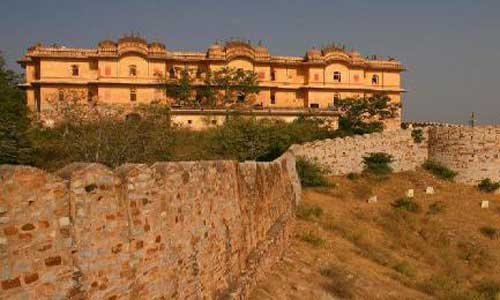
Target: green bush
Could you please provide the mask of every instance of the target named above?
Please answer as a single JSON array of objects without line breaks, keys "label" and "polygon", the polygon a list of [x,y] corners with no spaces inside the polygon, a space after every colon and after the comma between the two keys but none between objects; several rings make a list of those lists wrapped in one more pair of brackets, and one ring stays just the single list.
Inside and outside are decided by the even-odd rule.
[{"label": "green bush", "polygon": [[352,181],[354,181],[358,179],[359,177],[359,175],[355,173],[350,172],[352,173],[347,174],[346,178],[347,176],[347,180],[348,179]]},{"label": "green bush", "polygon": [[421,212],[421,208],[419,204],[414,201],[410,198],[406,197],[404,197],[397,200],[391,204],[394,208],[404,210],[415,213]]},{"label": "green bush", "polygon": [[428,212],[428,214],[433,215],[443,212],[446,208],[446,204],[444,202],[440,201],[436,201],[429,205]]},{"label": "green bush", "polygon": [[500,293],[500,284],[496,281],[487,279],[479,282],[474,288],[474,290],[478,292],[482,297],[482,299],[487,300],[497,300]]},{"label": "green bush", "polygon": [[491,239],[494,239],[497,235],[497,229],[491,226],[484,226],[479,229],[482,234],[487,237]]},{"label": "green bush", "polygon": [[350,274],[340,267],[336,265],[331,265],[321,269],[320,274],[324,277],[328,278],[330,281],[327,287],[330,291],[336,295],[345,299],[350,299],[354,297],[355,284],[357,279],[357,277],[352,274]]},{"label": "green bush", "polygon": [[493,182],[490,178],[486,178],[482,180],[481,181],[478,185],[478,190],[483,192],[490,193],[494,192],[495,191],[499,188],[500,188],[500,182]]},{"label": "green bush", "polygon": [[413,131],[412,129],[411,135],[415,143],[421,143],[424,139],[423,130],[421,129],[414,129]]},{"label": "green bush", "polygon": [[312,220],[320,218],[323,214],[323,210],[321,207],[314,205],[300,204],[298,207],[296,214],[298,218],[309,221]]},{"label": "green bush", "polygon": [[438,162],[430,160],[427,160],[423,165],[424,169],[429,171],[433,174],[440,178],[447,180],[453,180],[457,173],[444,165]]},{"label": "green bush", "polygon": [[302,186],[307,187],[312,187],[329,186],[330,183],[324,174],[324,171],[317,163],[311,162],[299,157],[296,162],[297,170]]},{"label": "green bush", "polygon": [[300,236],[301,240],[310,244],[316,247],[318,247],[323,246],[326,242],[327,241],[323,238],[317,235],[311,231],[304,233]]},{"label": "green bush", "polygon": [[363,157],[364,167],[364,172],[375,175],[384,175],[388,174],[392,172],[392,169],[389,163],[393,162],[393,157],[387,153],[379,152],[375,153],[370,153],[366,156]]},{"label": "green bush", "polygon": [[415,276],[415,273],[407,261],[402,261],[397,263],[392,266],[392,269],[399,273],[400,273],[405,276],[411,278]]}]

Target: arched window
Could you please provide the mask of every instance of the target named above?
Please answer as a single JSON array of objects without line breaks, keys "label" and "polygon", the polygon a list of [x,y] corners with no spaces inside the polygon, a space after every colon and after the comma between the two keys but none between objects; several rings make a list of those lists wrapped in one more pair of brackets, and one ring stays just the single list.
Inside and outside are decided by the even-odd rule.
[{"label": "arched window", "polygon": [[174,68],[172,68],[174,67],[170,68],[169,73],[169,77],[172,79],[176,78],[176,73]]},{"label": "arched window", "polygon": [[341,73],[339,71],[335,71],[333,74],[333,81],[340,82],[341,82]]},{"label": "arched window", "polygon": [[71,68],[72,76],[79,76],[79,69],[78,65],[72,65]]},{"label": "arched window", "polygon": [[131,76],[135,77],[137,74],[137,70],[136,65],[130,65],[129,68],[129,76]]},{"label": "arched window", "polygon": [[379,76],[376,74],[375,73],[372,77],[372,84],[374,85],[378,85],[379,83]]},{"label": "arched window", "polygon": [[137,95],[136,90],[135,88],[131,88],[130,91],[130,101],[135,102],[137,99]]}]

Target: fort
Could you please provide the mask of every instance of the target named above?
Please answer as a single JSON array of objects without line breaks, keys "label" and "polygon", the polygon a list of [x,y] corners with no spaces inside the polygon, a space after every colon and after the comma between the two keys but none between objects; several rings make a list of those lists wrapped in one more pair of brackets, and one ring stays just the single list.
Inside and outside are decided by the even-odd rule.
[{"label": "fort", "polygon": [[[26,90],[28,106],[35,112],[42,114],[51,109],[50,98],[64,97],[66,91],[78,92],[82,99],[97,100],[101,103],[134,106],[141,103],[161,102],[172,103],[173,99],[167,96],[163,87],[165,83],[174,82],[180,78],[183,71],[187,71],[194,85],[201,85],[208,74],[226,67],[254,72],[257,77],[259,92],[254,95],[240,95],[252,99],[258,114],[289,121],[311,110],[320,112],[325,117],[336,118],[335,103],[338,99],[368,97],[375,94],[387,95],[400,112],[401,95],[406,91],[401,87],[400,75],[406,68],[394,58],[364,57],[356,50],[348,50],[341,44],[331,44],[320,49],[312,48],[306,51],[305,56],[284,56],[272,55],[268,49],[260,43],[256,45],[244,40],[230,40],[224,43],[216,42],[204,52],[173,51],[160,42],[149,42],[137,35],[125,35],[116,42],[109,40],[99,42],[96,48],[71,48],[56,45],[48,46],[37,44],[29,48],[19,62],[25,70],[25,83],[19,86]],[[184,126],[198,128],[216,124],[225,110],[208,112],[190,107],[173,108],[173,120]],[[207,115],[214,116],[215,122],[202,123],[201,119]],[[396,122],[401,121],[398,113]]]}]

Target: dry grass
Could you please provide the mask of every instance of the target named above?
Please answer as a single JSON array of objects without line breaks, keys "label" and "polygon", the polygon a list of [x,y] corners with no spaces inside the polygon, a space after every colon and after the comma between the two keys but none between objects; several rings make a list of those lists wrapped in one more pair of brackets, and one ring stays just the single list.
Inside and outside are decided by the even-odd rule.
[{"label": "dry grass", "polygon": [[[294,230],[295,236],[283,262],[277,266],[267,279],[255,289],[251,299],[331,299],[336,296],[342,299],[494,299],[500,280],[500,272],[497,230],[500,226],[500,195],[480,193],[476,188],[438,179],[425,170],[391,175],[383,181],[361,175],[353,180],[346,177],[331,177],[337,188],[328,193],[311,189],[304,189],[305,217],[297,220]],[[404,198],[406,190],[411,188],[415,190],[415,197],[409,202],[405,201],[394,207],[398,199]],[[378,203],[369,204],[365,201],[372,195],[378,195]],[[480,209],[481,200],[490,200],[490,209]],[[425,194],[426,186],[433,186],[436,192],[433,196]],[[415,210],[414,204],[421,208]]]}]

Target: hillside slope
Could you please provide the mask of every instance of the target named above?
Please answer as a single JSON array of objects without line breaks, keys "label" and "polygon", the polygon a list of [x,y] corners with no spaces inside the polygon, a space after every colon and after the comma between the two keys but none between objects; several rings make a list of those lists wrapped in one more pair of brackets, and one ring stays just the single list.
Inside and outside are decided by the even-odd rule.
[{"label": "hillside slope", "polygon": [[[500,228],[500,196],[482,193],[472,187],[441,180],[422,170],[415,172],[394,174],[384,181],[363,177],[353,180],[342,177],[332,177],[335,187],[329,188],[305,189],[298,219],[295,225],[292,243],[284,258],[253,292],[251,299],[446,299],[482,300],[496,299],[500,286],[500,249],[496,231]],[[398,199],[404,197],[409,188],[415,189],[414,201],[419,207],[406,203],[406,208],[395,208],[392,204]],[[490,207],[486,209],[480,207],[481,200],[490,200]],[[371,195],[378,195],[378,203],[366,203]],[[433,186],[436,192],[430,195],[425,193],[426,186]]]}]

